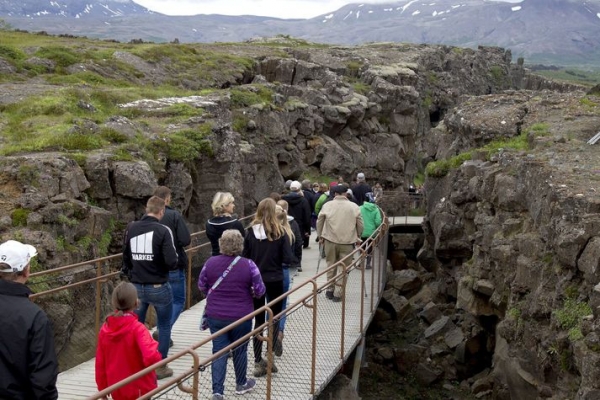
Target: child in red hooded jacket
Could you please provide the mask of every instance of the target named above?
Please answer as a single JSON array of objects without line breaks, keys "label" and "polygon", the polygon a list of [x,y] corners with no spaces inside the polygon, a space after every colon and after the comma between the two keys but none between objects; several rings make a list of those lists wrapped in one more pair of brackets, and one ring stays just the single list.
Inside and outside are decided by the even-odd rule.
[{"label": "child in red hooded jacket", "polygon": [[[95,369],[97,387],[100,391],[162,360],[162,357],[158,350],[158,344],[151,336],[144,324],[140,323],[134,311],[138,304],[137,292],[135,286],[128,282],[121,282],[114,290],[112,294],[112,304],[115,309],[114,313],[107,317],[99,333]],[[126,400],[135,399],[151,391],[157,387],[156,373],[152,371],[127,385],[111,393],[113,400]]]}]

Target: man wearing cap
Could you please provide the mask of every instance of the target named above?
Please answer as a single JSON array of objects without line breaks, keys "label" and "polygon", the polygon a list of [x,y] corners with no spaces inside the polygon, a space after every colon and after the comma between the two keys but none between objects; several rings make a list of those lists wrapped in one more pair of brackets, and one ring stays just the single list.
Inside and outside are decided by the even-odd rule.
[{"label": "man wearing cap", "polygon": [[290,193],[282,196],[282,200],[287,201],[289,206],[288,213],[290,215],[297,221],[303,234],[303,248],[308,248],[311,230],[311,209],[309,201],[303,196],[302,187],[301,183],[298,181],[293,181],[290,186]]},{"label": "man wearing cap", "polygon": [[[317,225],[317,232],[320,242],[324,247],[325,256],[328,268],[352,252],[355,244],[360,244],[360,239],[363,229],[363,222],[360,210],[358,206],[346,198],[347,187],[343,185],[337,185],[329,190],[334,193],[334,199],[324,204],[318,216]],[[345,274],[343,279],[337,281],[326,290],[326,297],[335,302],[341,302],[346,279]],[[328,281],[334,278],[338,273],[338,267],[328,271],[327,276]],[[351,259],[345,262],[350,263]]]},{"label": "man wearing cap", "polygon": [[53,400],[58,398],[56,383],[58,368],[51,325],[46,314],[28,298],[32,292],[25,284],[30,274],[30,259],[38,254],[34,247],[12,240],[0,244],[0,399],[46,399]]},{"label": "man wearing cap", "polygon": [[[171,333],[172,306],[173,300],[172,289],[169,282],[169,272],[177,269],[178,258],[171,229],[159,222],[165,214],[165,200],[153,195],[148,201],[146,207],[146,213],[141,220],[130,223],[127,229],[124,241],[123,262],[123,270],[137,289],[140,305],[137,311],[139,321],[144,323],[149,304],[153,305],[157,316],[157,321],[159,349],[163,359],[167,357]],[[157,378],[162,379],[172,375],[173,371],[165,365],[156,370]]]},{"label": "man wearing cap", "polygon": [[361,172],[357,174],[357,182],[352,189],[353,195],[357,203],[360,207],[365,201],[368,201],[367,197],[367,193],[372,192],[372,188],[366,182],[364,173]]}]

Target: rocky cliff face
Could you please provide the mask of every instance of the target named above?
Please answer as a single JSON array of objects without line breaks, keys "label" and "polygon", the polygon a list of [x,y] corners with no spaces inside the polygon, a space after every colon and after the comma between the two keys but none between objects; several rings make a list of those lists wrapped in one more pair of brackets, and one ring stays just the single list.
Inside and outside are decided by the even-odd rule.
[{"label": "rocky cliff face", "polygon": [[[382,363],[417,363],[416,374],[421,382],[428,383],[445,379],[457,380],[479,398],[510,399],[594,399],[600,396],[598,381],[598,305],[600,301],[598,239],[600,200],[595,186],[600,160],[597,149],[586,142],[600,130],[600,98],[580,92],[564,93],[523,91],[471,98],[457,106],[434,131],[430,148],[432,157],[457,155],[500,139],[526,133],[530,148],[526,150],[498,149],[491,154],[474,150],[472,158],[442,177],[431,177],[426,181],[427,216],[425,225],[425,242],[418,255],[419,264],[408,264],[409,268],[396,272],[385,296],[403,322],[394,334],[413,339],[415,344],[403,345],[390,353],[385,346],[372,356]],[[406,320],[419,321],[421,329],[407,328]]]},{"label": "rocky cliff face", "polygon": [[[174,190],[174,206],[182,211],[194,231],[202,228],[210,213],[210,203],[215,191],[231,191],[243,204],[237,211],[247,215],[264,196],[281,189],[285,179],[352,177],[361,170],[370,182],[378,181],[401,192],[429,162],[447,158],[496,141],[518,137],[528,130],[535,153],[474,151],[474,160],[426,182],[427,218],[425,242],[417,260],[395,276],[386,295],[396,318],[413,318],[420,323],[412,325],[418,346],[399,346],[377,360],[415,366],[424,382],[462,380],[467,386],[474,375],[481,378],[468,389],[502,398],[568,397],[579,389],[583,400],[595,393],[595,326],[593,318],[576,326],[553,313],[595,302],[597,258],[595,187],[596,157],[584,140],[598,129],[598,100],[565,85],[534,78],[519,65],[512,65],[509,51],[481,46],[478,50],[387,43],[352,47],[289,47],[274,49],[261,44],[210,48],[215,51],[253,57],[254,63],[245,69],[213,78],[184,76],[179,84],[193,91],[208,85],[222,89],[209,95],[137,101],[120,105],[124,113],[100,122],[91,118],[74,122],[72,131],[94,136],[106,128],[124,138],[162,142],[182,131],[197,132],[209,125],[207,150],[193,160],[175,161],[169,155],[176,143],[150,160],[133,142],[126,157],[111,147],[75,156],[68,152],[15,154],[0,161],[1,239],[19,238],[38,247],[41,268],[51,268],[119,250],[124,224],[142,215],[145,202],[157,185],[165,184]],[[130,79],[151,86],[172,81],[177,68],[170,59],[148,62],[125,50],[112,55],[135,72]],[[2,84],[0,104],[7,105],[56,88],[36,82]],[[177,102],[202,111],[183,122],[172,123],[160,113]],[[85,70],[113,79],[125,79],[114,69],[93,61],[70,66],[69,73]],[[61,311],[60,325],[68,330],[77,325],[78,315],[72,308]],[[567,329],[577,328],[585,340],[569,338]],[[50,70],[55,67],[51,60],[29,60]],[[1,65],[7,75],[19,73],[7,63]],[[58,343],[67,343],[71,332],[64,332]],[[11,128],[0,119],[3,132]],[[79,107],[94,107],[82,100]],[[138,114],[151,117],[136,120]]]}]

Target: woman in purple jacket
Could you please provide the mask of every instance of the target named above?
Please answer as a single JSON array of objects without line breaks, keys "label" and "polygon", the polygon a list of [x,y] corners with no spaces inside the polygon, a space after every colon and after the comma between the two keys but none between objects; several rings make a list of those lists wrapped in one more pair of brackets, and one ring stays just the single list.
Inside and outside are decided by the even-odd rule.
[{"label": "woman in purple jacket", "polygon": [[[219,242],[220,255],[210,257],[206,262],[200,274],[198,285],[199,289],[207,295],[206,314],[211,335],[254,311],[253,297],[260,298],[264,296],[265,288],[260,272],[256,264],[251,260],[239,256],[242,252],[244,239],[237,229],[224,230]],[[248,341],[233,350],[233,356],[236,381],[236,394],[243,394],[253,389],[255,385],[255,380],[247,377],[247,353]],[[213,339],[213,355],[249,333],[252,327],[252,320],[248,320],[235,328]],[[212,381],[213,399],[222,399],[224,394],[224,381],[226,376],[227,356],[222,356],[212,363]],[[215,288],[215,283],[220,280]]]}]

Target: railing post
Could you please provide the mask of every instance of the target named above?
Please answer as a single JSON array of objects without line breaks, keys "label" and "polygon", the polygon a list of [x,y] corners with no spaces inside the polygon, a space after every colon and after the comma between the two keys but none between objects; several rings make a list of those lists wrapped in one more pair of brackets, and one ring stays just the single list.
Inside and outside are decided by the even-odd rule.
[{"label": "railing post", "polygon": [[[95,281],[95,289],[96,293],[95,300],[95,344],[97,344],[97,341],[101,324],[101,297],[102,283],[100,279]],[[96,261],[96,277],[100,278],[102,275],[102,265],[100,261]]]},{"label": "railing post", "polygon": [[191,306],[191,295],[192,289],[191,291],[192,285],[191,287],[192,278],[191,274],[192,268],[192,259],[191,255],[196,254],[198,253],[196,252],[188,252],[193,254],[188,254],[188,262],[186,274],[187,275],[186,284],[187,288],[186,293],[186,305],[185,310],[189,309]]},{"label": "railing post", "polygon": [[341,317],[341,322],[340,355],[340,359],[344,359],[345,335],[345,322],[346,300],[346,276],[347,270],[345,262],[340,262],[343,271],[342,280],[342,301],[341,310],[342,308]]},{"label": "railing post", "polygon": [[311,367],[311,390],[310,392],[313,396],[315,392],[316,378],[316,358],[317,336],[318,307],[318,297],[317,284],[313,277],[312,284],[313,282],[313,302],[314,302],[312,310],[313,311],[312,342]]}]

